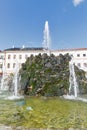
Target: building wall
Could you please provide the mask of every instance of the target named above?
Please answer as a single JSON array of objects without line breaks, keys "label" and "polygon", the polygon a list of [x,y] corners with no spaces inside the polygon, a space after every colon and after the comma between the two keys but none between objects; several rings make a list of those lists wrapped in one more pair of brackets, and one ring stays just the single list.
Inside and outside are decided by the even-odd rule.
[{"label": "building wall", "polygon": [[0,75],[2,75],[3,69],[3,65],[4,53],[2,52],[0,52]]},{"label": "building wall", "polygon": [[87,47],[86,49],[82,48],[83,49],[77,49],[65,50],[53,51],[53,54],[57,56],[57,55],[61,54],[60,53],[64,55],[64,54],[69,53],[69,56],[70,54],[73,58],[75,65],[79,67],[77,68],[83,69],[81,70],[87,71]]},{"label": "building wall", "polygon": [[24,51],[5,51],[5,59],[4,63],[5,61],[5,66],[4,66],[6,74],[7,73],[14,73],[16,71],[16,67],[17,65],[20,69],[23,62],[24,64],[26,60],[26,59],[32,55],[33,53],[34,56],[39,54],[39,53],[43,54],[44,53],[41,49],[41,51],[33,51],[29,50],[31,51],[27,50],[29,51],[26,50]]}]

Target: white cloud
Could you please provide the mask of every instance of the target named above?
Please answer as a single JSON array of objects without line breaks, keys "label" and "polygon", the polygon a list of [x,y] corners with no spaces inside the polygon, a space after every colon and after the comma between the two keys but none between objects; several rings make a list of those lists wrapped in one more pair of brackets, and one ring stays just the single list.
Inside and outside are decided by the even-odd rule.
[{"label": "white cloud", "polygon": [[72,0],[72,1],[74,5],[75,6],[79,5],[81,3],[85,1],[83,0]]}]

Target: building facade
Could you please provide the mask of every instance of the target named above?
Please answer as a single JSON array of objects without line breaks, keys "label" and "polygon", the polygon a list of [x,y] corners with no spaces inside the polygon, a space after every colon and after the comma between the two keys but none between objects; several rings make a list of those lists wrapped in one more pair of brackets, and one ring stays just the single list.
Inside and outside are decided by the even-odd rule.
[{"label": "building facade", "polygon": [[87,72],[87,48],[79,48],[75,49],[70,49],[58,50],[54,51],[56,50],[52,51],[53,54],[57,56],[57,55],[61,54],[65,55],[63,54],[69,53],[69,55],[73,57],[73,60],[76,66],[80,69],[85,70],[83,71]]},{"label": "building facade", "polygon": [[86,72],[87,72],[87,48],[70,49],[58,50],[51,50],[50,52],[47,50],[42,49],[44,48],[9,48],[11,49],[7,49],[3,51],[0,51],[0,75],[3,75],[1,74],[6,73],[7,75],[11,73],[15,73],[16,69],[17,66],[20,69],[23,62],[24,64],[28,56],[29,58],[30,56],[31,55],[35,55],[33,56],[40,54],[38,53],[44,54],[42,53],[47,53],[49,55],[50,53],[55,55],[56,56],[60,55],[58,54],[63,54],[63,55],[67,53],[69,53],[69,55],[73,57],[74,62],[77,67],[78,65],[78,67]]}]

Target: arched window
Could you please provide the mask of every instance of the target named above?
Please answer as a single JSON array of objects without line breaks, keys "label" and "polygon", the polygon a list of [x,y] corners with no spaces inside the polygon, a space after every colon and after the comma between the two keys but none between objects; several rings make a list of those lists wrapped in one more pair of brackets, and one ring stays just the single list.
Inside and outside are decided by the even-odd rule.
[{"label": "arched window", "polygon": [[16,59],[16,55],[13,55],[13,59]]},{"label": "arched window", "polygon": [[11,57],[11,55],[8,55],[8,59],[12,58]]},{"label": "arched window", "polygon": [[22,59],[22,55],[19,55],[19,59]]},{"label": "arched window", "polygon": [[25,56],[25,59],[29,58],[28,57],[27,53]]},{"label": "arched window", "polygon": [[13,63],[13,68],[15,68],[15,63]]},{"label": "arched window", "polygon": [[87,69],[87,63],[84,63],[84,67],[86,67]]},{"label": "arched window", "polygon": [[8,63],[7,66],[7,68],[10,68],[10,63]]}]

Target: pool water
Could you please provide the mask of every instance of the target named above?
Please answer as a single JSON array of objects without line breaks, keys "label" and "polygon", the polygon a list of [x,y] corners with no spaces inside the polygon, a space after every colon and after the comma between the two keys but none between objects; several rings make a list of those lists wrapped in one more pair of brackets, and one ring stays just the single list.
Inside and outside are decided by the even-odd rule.
[{"label": "pool water", "polygon": [[76,129],[74,128],[80,128],[77,130],[79,130],[83,128],[87,128],[87,103],[79,101],[65,100],[61,98],[56,97],[54,98],[36,97],[26,97],[25,99],[19,100],[12,100],[14,101],[6,100],[0,100],[0,124],[6,126],[15,126],[17,127],[21,126],[27,128],[42,128],[47,129],[45,128],[56,129],[54,128],[59,129],[67,130],[72,128],[72,130]]}]

